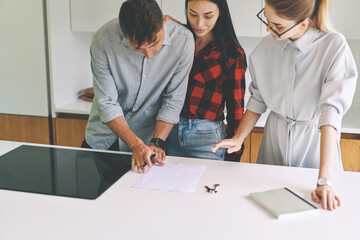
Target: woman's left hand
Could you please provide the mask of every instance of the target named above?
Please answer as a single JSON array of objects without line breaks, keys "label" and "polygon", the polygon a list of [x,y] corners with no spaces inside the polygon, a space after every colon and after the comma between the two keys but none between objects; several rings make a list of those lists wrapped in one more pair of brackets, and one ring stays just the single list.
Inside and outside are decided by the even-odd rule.
[{"label": "woman's left hand", "polygon": [[332,187],[328,186],[318,186],[312,193],[312,199],[317,203],[321,203],[323,208],[332,211],[330,210],[335,210],[336,208],[341,206],[340,200],[338,196],[334,194]]}]

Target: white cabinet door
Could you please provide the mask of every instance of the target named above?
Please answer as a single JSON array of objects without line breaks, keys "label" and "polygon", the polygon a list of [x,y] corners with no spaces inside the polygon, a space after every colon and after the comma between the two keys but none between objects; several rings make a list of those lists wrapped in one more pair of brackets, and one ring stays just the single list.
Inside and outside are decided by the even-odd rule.
[{"label": "white cabinet door", "polygon": [[[119,11],[122,4],[125,0],[71,0],[70,4],[71,18],[71,28],[73,31],[92,32],[96,31],[103,25],[110,20],[118,17]],[[157,1],[161,8],[161,0],[157,0]]]},{"label": "white cabinet door", "polygon": [[164,15],[169,15],[172,17],[185,24],[186,23],[185,6],[185,0],[162,0],[162,10]]},{"label": "white cabinet door", "polygon": [[48,107],[45,42],[43,4],[43,0],[35,0],[31,1],[25,0],[0,0],[0,26],[1,32],[0,43],[0,113],[48,117],[49,114]]},{"label": "white cabinet door", "polygon": [[330,17],[332,21],[334,28],[339,32],[343,34],[348,39],[360,39],[360,0],[330,0]]},{"label": "white cabinet door", "polygon": [[95,32],[103,25],[110,20],[114,18],[118,17],[119,12],[121,5],[125,0],[101,0],[103,1],[95,0],[71,0],[70,11],[71,9],[71,29],[74,31]]},{"label": "white cabinet door", "polygon": [[255,15],[261,10],[262,6],[262,0],[228,0],[228,3],[233,23],[237,36],[244,37],[259,37],[261,30],[261,23]]}]

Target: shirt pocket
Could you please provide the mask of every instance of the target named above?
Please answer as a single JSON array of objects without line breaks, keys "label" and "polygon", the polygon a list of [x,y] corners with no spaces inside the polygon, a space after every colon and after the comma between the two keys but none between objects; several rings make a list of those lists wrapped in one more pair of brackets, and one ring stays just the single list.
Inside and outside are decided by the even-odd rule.
[{"label": "shirt pocket", "polygon": [[202,122],[194,124],[193,126],[193,130],[195,133],[202,134],[208,134],[219,133],[219,138],[224,137],[224,124],[221,122],[206,121],[202,121]]}]

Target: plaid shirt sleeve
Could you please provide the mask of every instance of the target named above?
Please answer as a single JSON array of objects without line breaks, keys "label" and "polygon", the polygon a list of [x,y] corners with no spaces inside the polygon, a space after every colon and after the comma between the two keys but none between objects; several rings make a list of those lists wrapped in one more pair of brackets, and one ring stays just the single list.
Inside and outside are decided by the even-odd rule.
[{"label": "plaid shirt sleeve", "polygon": [[[226,131],[226,137],[229,138],[233,137],[243,117],[244,111],[245,82],[245,73],[247,65],[245,53],[242,49],[238,49],[239,55],[235,58],[230,58],[227,64],[228,72],[227,82],[225,92],[226,92],[225,96],[227,112],[226,118],[228,125]],[[237,152],[230,154],[226,154],[225,159],[228,161],[239,161],[243,153],[244,147],[243,143],[242,149]]]}]

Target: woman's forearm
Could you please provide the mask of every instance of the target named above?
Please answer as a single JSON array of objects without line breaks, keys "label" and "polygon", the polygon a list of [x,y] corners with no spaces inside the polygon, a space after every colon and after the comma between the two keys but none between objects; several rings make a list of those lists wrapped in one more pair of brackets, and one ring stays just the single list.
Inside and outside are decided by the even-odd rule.
[{"label": "woman's forearm", "polygon": [[321,133],[320,154],[320,159],[319,178],[324,178],[328,180],[330,180],[331,179],[334,166],[334,161],[336,152],[337,134],[338,134],[336,129],[331,126],[327,125],[321,128]]},{"label": "woman's forearm", "polygon": [[246,110],[245,114],[233,138],[238,139],[240,139],[242,142],[248,136],[254,127],[261,115],[248,110]]}]

